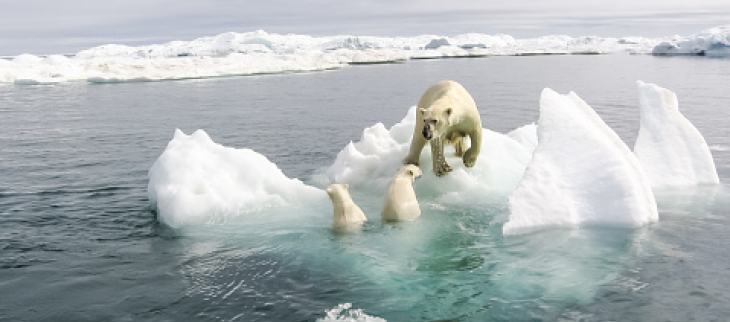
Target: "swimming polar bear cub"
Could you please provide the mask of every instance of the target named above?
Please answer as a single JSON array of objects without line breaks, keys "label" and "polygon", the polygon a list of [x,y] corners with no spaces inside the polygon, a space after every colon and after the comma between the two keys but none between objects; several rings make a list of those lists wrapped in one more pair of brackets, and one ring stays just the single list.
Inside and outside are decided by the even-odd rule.
[{"label": "swimming polar bear cub", "polygon": [[367,219],[360,207],[353,202],[348,190],[350,185],[344,184],[331,184],[326,190],[327,193],[333,205],[333,222],[332,224],[333,228],[344,227],[353,224],[361,224],[367,221]]},{"label": "swimming polar bear cub", "polygon": [[422,175],[422,172],[418,166],[410,164],[402,167],[389,185],[387,189],[381,214],[383,221],[409,221],[418,218],[421,214],[420,209],[416,195],[412,185],[413,181]]},{"label": "swimming polar bear cub", "polygon": [[[471,95],[456,81],[444,80],[428,88],[419,101],[415,128],[408,156],[404,160],[405,164],[419,165],[419,160],[422,149],[426,144],[430,142],[433,160],[433,172],[440,177],[453,170],[446,162],[443,152],[444,145],[454,145],[456,149],[456,155],[462,157],[465,167],[474,167],[481,148],[482,126],[479,112]],[[471,147],[464,152],[465,145],[464,141],[466,136],[470,137]]]}]

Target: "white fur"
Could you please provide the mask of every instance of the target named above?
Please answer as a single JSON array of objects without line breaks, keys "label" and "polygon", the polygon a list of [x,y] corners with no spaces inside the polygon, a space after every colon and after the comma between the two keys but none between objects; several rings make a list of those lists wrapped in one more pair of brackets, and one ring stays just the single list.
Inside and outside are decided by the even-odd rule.
[{"label": "white fur", "polygon": [[326,190],[327,193],[333,204],[333,228],[347,226],[353,224],[361,224],[368,220],[367,219],[360,207],[353,202],[348,190],[350,185],[344,184],[331,184]]},{"label": "white fur", "polygon": [[412,185],[413,181],[422,175],[422,172],[418,166],[409,164],[402,167],[398,173],[388,186],[384,201],[383,207],[381,212],[382,220],[387,221],[409,221],[418,218],[421,214],[421,212],[415,192]]},{"label": "white fur", "polygon": [[[420,154],[424,146],[430,143],[433,157],[433,171],[438,176],[442,176],[453,170],[446,162],[443,152],[443,145],[456,145],[457,156],[462,156],[465,167],[473,167],[481,150],[481,136],[482,126],[479,112],[471,95],[457,82],[445,80],[430,87],[422,96],[418,104],[417,118],[409,153],[403,163],[419,165]],[[471,142],[470,148],[466,151],[464,139],[467,135]],[[424,132],[432,133],[432,138],[426,138]]]}]

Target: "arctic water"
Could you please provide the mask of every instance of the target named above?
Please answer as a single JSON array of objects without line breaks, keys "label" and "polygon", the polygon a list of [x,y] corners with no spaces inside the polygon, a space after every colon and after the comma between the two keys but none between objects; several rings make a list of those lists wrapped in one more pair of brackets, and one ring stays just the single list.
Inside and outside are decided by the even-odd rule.
[{"label": "arctic water", "polygon": [[[663,57],[618,55],[576,56],[572,55],[407,61],[399,64],[354,66],[334,71],[177,81],[109,84],[66,83],[55,85],[0,85],[0,215],[0,321],[608,321],[723,321],[730,313],[730,262],[726,245],[729,229],[730,192],[725,184],[730,178],[730,91],[730,60],[699,57]],[[509,211],[506,194],[487,194],[481,202],[447,203],[429,199],[422,202],[423,216],[414,222],[381,225],[378,200],[362,200],[352,193],[370,219],[359,233],[342,234],[330,229],[331,207],[326,197],[307,209],[273,208],[218,216],[198,225],[172,228],[160,223],[147,195],[148,171],[178,128],[188,134],[203,128],[214,141],[228,147],[251,149],[267,157],[289,177],[317,186],[317,179],[350,141],[359,141],[364,129],[380,121],[387,127],[399,122],[428,86],[443,79],[457,80],[469,90],[479,106],[484,127],[502,134],[538,120],[538,98],[543,87],[578,93],[631,148],[640,127],[636,79],[654,83],[677,92],[682,113],[701,131],[711,149],[722,185],[656,191],[660,222],[637,229],[602,228],[550,229],[514,236],[501,235]]]}]

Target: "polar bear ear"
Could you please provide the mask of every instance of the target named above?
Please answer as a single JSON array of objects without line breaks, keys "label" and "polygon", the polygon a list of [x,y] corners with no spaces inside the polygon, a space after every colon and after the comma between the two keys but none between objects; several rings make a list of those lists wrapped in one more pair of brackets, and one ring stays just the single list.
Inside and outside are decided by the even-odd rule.
[{"label": "polar bear ear", "polygon": [[425,114],[427,110],[428,109],[423,108],[419,108],[419,111],[422,116],[425,115]]},{"label": "polar bear ear", "polygon": [[349,184],[342,184],[342,185],[345,190],[349,190]]}]

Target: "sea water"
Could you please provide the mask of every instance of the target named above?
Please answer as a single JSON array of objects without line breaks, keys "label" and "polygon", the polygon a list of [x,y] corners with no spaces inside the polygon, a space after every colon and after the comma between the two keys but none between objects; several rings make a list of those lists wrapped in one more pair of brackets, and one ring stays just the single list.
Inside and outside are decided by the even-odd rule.
[{"label": "sea water", "polygon": [[726,246],[730,194],[725,185],[656,191],[660,222],[637,229],[552,229],[516,236],[502,236],[502,227],[509,213],[506,195],[495,194],[477,202],[461,204],[422,203],[423,216],[414,222],[382,226],[378,215],[380,199],[357,199],[371,220],[358,234],[340,234],[330,230],[331,205],[326,201],[304,209],[257,209],[247,213],[221,214],[207,223],[174,229],[160,223],[147,195],[148,171],[178,128],[187,133],[202,129],[223,146],[252,149],[268,158],[288,176],[317,186],[317,177],[350,141],[358,141],[364,129],[380,121],[389,127],[400,120],[428,86],[444,78],[461,82],[477,101],[485,128],[504,133],[537,120],[539,93],[545,87],[579,93],[631,148],[639,127],[639,100],[635,81],[641,79],[676,91],[682,113],[700,130],[709,145],[722,183],[730,179],[729,93],[724,89],[730,80],[730,62],[721,59],[611,55],[607,56],[547,56],[411,61],[399,64],[360,66],[325,72],[163,82],[107,84],[70,83],[50,86],[0,86],[0,228],[0,320],[119,321],[515,321],[720,321],[730,314],[730,298],[724,293],[730,283]]}]

